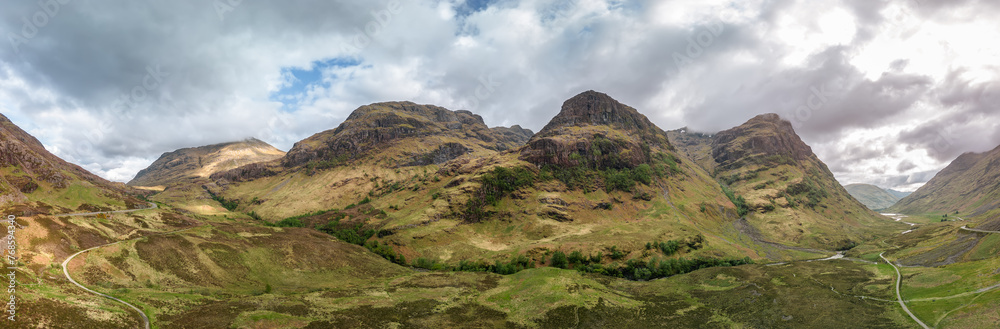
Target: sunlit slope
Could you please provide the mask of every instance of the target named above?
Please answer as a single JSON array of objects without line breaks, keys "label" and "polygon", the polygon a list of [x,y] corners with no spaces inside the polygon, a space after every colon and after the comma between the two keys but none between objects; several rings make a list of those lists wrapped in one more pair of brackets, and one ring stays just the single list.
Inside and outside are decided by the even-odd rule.
[{"label": "sunlit slope", "polygon": [[827,167],[796,134],[790,123],[772,113],[755,117],[742,125],[710,136],[679,130],[670,132],[671,140],[685,156],[709,171],[721,183],[730,187],[735,198],[742,198],[746,204],[744,212],[749,223],[763,233],[768,240],[785,244],[805,246],[829,250],[847,248],[858,242],[868,240],[881,234],[888,234],[895,225],[857,201],[838,183]]},{"label": "sunlit slope", "polygon": [[[673,257],[808,257],[796,251],[772,250],[769,255],[754,240],[742,237],[733,224],[738,218],[733,205],[710,175],[700,167],[678,156],[662,131],[634,109],[592,90],[567,101],[556,118],[522,147],[504,151],[489,149],[482,138],[470,138],[470,132],[446,130],[400,136],[390,134],[430,123],[411,124],[414,114],[407,112],[399,115],[409,120],[381,120],[373,126],[355,122],[367,117],[356,113],[338,129],[300,142],[286,158],[260,175],[244,175],[246,167],[218,175],[217,194],[238,204],[237,213],[254,213],[269,223],[322,210],[332,211],[299,218],[307,227],[337,226],[342,228],[356,225],[380,232],[373,239],[389,244],[410,260],[421,258],[453,264],[463,261],[496,261],[524,254],[539,263],[556,250],[604,256],[603,262],[611,262],[612,248],[627,255],[625,259],[655,257],[644,246],[648,243],[671,240],[689,241],[698,246]],[[428,158],[415,151],[419,145],[435,145],[427,140],[458,140],[469,150],[445,162],[413,165],[413,160]],[[367,145],[362,152],[330,157],[332,151],[352,145]],[[393,116],[382,112],[406,109],[380,104],[373,109],[380,116]],[[379,143],[357,138],[378,136]],[[430,147],[422,154],[443,154]],[[353,208],[364,203],[365,213]],[[376,131],[355,131],[363,126]],[[453,139],[459,133],[467,138]],[[287,167],[303,161],[298,167]]]}]

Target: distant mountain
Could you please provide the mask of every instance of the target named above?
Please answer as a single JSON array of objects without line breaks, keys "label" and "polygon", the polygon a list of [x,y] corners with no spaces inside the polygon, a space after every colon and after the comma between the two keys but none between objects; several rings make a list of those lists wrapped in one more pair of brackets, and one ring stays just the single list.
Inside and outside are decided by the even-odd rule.
[{"label": "distant mountain", "polygon": [[512,142],[516,145],[523,145],[534,135],[533,131],[529,129],[525,129],[518,125],[515,125],[511,127],[497,127],[491,128],[491,130],[503,136],[504,141]]},{"label": "distant mountain", "polygon": [[78,166],[67,162],[48,152],[38,140],[17,126],[6,117],[0,114],[0,208],[13,207],[10,213],[21,214],[56,214],[77,211],[119,210],[146,206],[146,204],[130,194],[133,190],[123,184],[110,182],[97,176]]},{"label": "distant mountain", "polygon": [[753,118],[740,126],[711,135],[688,132],[686,128],[669,132],[671,142],[692,161],[702,166],[722,183],[734,191],[734,197],[745,199],[746,221],[773,241],[830,249],[850,246],[852,242],[866,239],[877,232],[884,219],[854,199],[836,180],[828,168],[795,133],[792,125],[775,114],[764,114]]},{"label": "distant mountain", "polygon": [[886,193],[887,192],[895,197],[895,198],[900,199],[904,198],[909,195],[913,193],[914,192],[907,192],[899,191],[892,189],[886,189]]},{"label": "distant mountain", "polygon": [[1000,207],[1000,146],[988,152],[982,153],[967,153],[960,156],[927,183],[912,194],[904,198],[888,210],[895,212],[910,214],[961,212],[971,217],[992,211]]},{"label": "distant mountain", "polygon": [[207,178],[215,173],[229,170],[253,163],[271,161],[279,159],[286,153],[258,139],[253,138],[242,141],[191,148],[186,148],[163,154],[160,158],[147,168],[139,172],[136,176],[128,185],[137,186],[167,186],[186,178]]},{"label": "distant mountain", "polygon": [[877,186],[868,184],[850,184],[843,187],[856,199],[867,206],[869,208],[876,211],[888,208],[895,204],[900,198],[888,191]]}]

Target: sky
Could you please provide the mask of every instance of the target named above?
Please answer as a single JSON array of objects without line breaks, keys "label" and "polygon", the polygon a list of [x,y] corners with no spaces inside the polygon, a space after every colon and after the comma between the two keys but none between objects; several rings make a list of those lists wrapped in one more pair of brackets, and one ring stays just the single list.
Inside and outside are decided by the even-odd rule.
[{"label": "sky", "polygon": [[710,133],[734,127],[761,113],[777,113],[788,120],[843,184],[866,183],[902,190],[915,190],[963,152],[985,152],[1000,144],[1000,71],[996,65],[1000,52],[1000,2],[983,0],[654,0],[490,0],[336,1],[192,0],[152,1],[45,0],[4,2],[0,17],[0,112],[41,140],[48,150],[105,178],[126,182],[166,151],[256,137],[286,151],[300,140],[338,125],[357,107],[377,102],[406,100],[479,113],[489,126],[519,125],[537,131],[557,114],[563,101],[585,90],[602,91],[642,112],[664,130],[681,128]]}]

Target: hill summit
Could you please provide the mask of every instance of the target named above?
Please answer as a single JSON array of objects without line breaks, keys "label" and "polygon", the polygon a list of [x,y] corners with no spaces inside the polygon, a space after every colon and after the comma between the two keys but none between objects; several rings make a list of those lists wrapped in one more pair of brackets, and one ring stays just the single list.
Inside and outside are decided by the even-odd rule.
[{"label": "hill summit", "polygon": [[440,164],[462,155],[479,151],[504,151],[520,146],[529,130],[498,127],[491,129],[486,126],[482,117],[465,110],[454,111],[431,105],[421,105],[410,102],[385,102],[358,107],[338,128],[319,133],[297,143],[282,161],[284,167],[296,167],[315,162],[342,162],[366,157],[389,162],[394,165],[415,165]]},{"label": "hill summit", "polygon": [[584,162],[596,163],[597,167],[632,168],[651,161],[651,148],[672,149],[664,131],[657,127],[635,109],[623,104],[603,93],[592,91],[586,91],[564,102],[560,111],[539,133],[532,137],[521,151],[521,159],[539,165],[551,164],[566,167],[577,166]]},{"label": "hill summit", "polygon": [[276,160],[284,156],[286,153],[254,137],[243,141],[217,144],[199,147],[181,149],[163,154],[160,158],[147,168],[139,172],[133,180],[127,184],[134,186],[165,186],[184,178],[194,177],[207,178],[214,173],[234,169],[247,164]]}]

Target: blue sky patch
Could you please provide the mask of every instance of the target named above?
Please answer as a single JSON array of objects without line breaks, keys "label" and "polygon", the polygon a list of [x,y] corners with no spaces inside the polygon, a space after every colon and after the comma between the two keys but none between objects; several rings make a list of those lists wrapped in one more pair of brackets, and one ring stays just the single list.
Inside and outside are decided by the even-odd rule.
[{"label": "blue sky patch", "polygon": [[323,82],[324,75],[324,71],[330,68],[358,66],[362,63],[359,60],[350,58],[335,58],[327,60],[313,62],[311,69],[305,69],[292,67],[282,69],[282,74],[286,75],[290,74],[293,78],[290,85],[285,87],[271,95],[270,100],[277,101],[284,103],[283,109],[288,112],[294,112],[297,108],[291,108],[303,98],[312,85],[328,85]]}]

